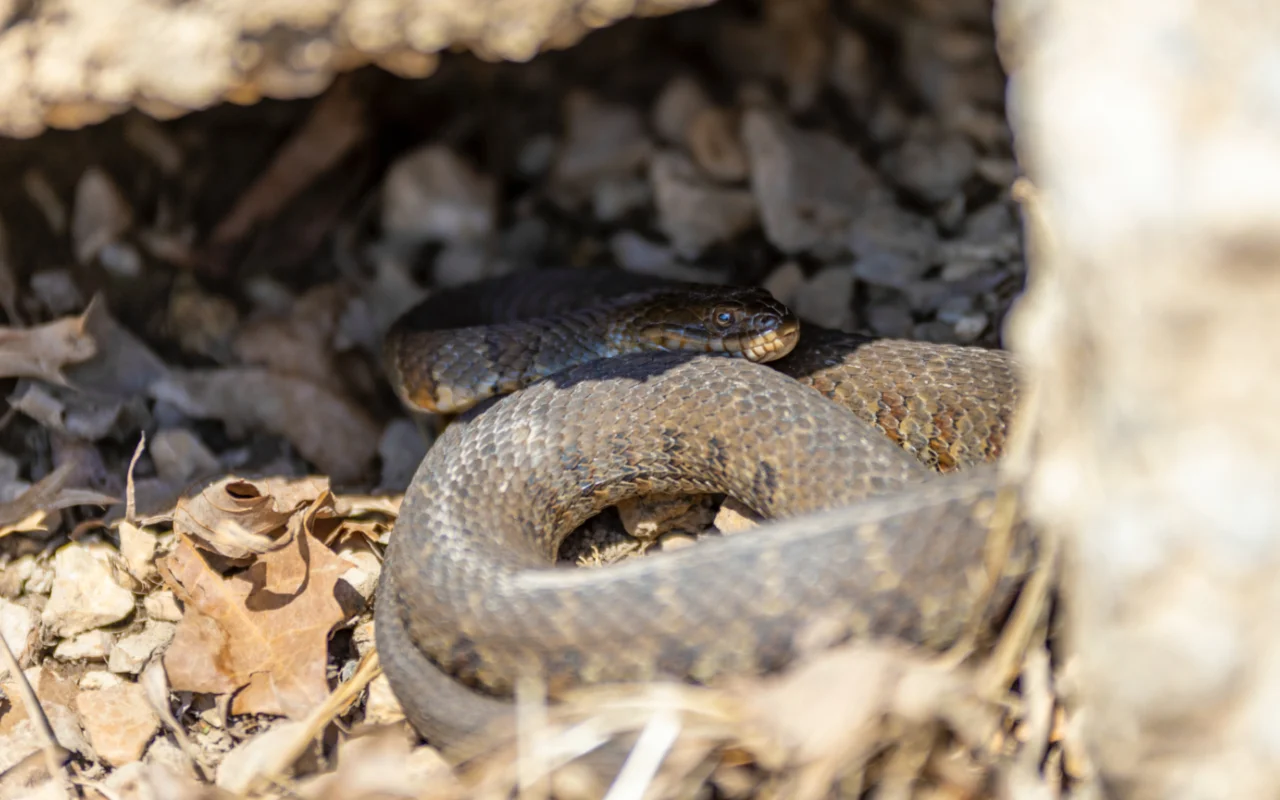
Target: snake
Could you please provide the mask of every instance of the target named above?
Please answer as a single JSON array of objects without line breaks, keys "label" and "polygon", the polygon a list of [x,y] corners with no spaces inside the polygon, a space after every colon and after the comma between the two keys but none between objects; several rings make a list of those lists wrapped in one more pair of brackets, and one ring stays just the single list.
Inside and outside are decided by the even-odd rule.
[{"label": "snake", "polygon": [[[1003,560],[990,559],[989,533],[999,522],[1003,487],[998,468],[1018,398],[1017,365],[1006,350],[863,336],[806,324],[764,289],[673,282],[614,270],[529,270],[437,292],[398,319],[384,338],[384,364],[397,396],[412,411],[455,418],[428,450],[407,489],[387,547],[375,605],[375,645],[391,688],[417,733],[449,754],[510,717],[521,678],[536,676],[552,701],[583,685],[660,680],[712,685],[734,677],[776,674],[798,662],[818,629],[828,642],[894,640],[941,652],[969,636],[992,642],[1034,564],[1035,540],[1016,514]],[[621,501],[652,494],[720,494],[734,498],[768,521],[749,533],[702,537],[696,545],[588,570],[556,563],[559,544],[582,523]]]}]

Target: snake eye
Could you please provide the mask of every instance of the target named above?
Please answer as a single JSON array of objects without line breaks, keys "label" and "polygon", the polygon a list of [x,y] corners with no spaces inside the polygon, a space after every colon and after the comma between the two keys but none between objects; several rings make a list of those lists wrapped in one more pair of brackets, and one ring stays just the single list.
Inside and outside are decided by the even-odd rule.
[{"label": "snake eye", "polygon": [[729,310],[720,310],[714,317],[716,323],[723,327],[727,327],[733,323],[734,315]]}]

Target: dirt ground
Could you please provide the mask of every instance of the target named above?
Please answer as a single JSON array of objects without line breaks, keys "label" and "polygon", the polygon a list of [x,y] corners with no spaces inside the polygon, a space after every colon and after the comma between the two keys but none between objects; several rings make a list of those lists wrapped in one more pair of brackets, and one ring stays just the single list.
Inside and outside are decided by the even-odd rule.
[{"label": "dirt ground", "polygon": [[[381,336],[394,317],[433,289],[522,269],[608,266],[679,279],[766,286],[810,323],[889,336],[999,347],[1002,320],[1023,285],[1024,260],[1001,72],[985,3],[923,4],[910,15],[884,5],[725,2],[704,9],[626,22],[587,35],[579,45],[516,65],[450,53],[428,79],[401,78],[371,66],[344,74],[318,98],[221,106],[162,122],[133,110],[90,127],[0,141],[0,294],[6,411],[0,426],[0,629],[23,675],[0,661],[0,797],[436,797],[507,796],[603,797],[608,784],[585,768],[555,768],[585,729],[605,739],[638,733],[663,766],[619,780],[611,797],[1053,797],[1090,776],[1057,693],[1051,634],[1037,606],[998,657],[962,666],[882,646],[838,651],[784,677],[715,690],[660,686],[586,695],[544,719],[546,752],[515,770],[506,740],[458,771],[409,736],[394,698],[371,658],[373,589],[401,496],[429,442],[396,402],[377,359]],[[290,599],[264,606],[263,591]]]}]

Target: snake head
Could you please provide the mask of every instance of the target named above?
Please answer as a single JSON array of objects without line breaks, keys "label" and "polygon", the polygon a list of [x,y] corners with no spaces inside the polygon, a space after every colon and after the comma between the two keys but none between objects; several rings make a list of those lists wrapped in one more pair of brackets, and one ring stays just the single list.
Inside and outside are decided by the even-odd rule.
[{"label": "snake head", "polygon": [[749,288],[710,287],[706,288],[687,288],[675,293],[662,293],[640,309],[636,320],[639,337],[649,349],[672,351],[723,352],[755,362],[768,362],[786,355],[798,343],[799,322],[793,312],[763,289]]}]

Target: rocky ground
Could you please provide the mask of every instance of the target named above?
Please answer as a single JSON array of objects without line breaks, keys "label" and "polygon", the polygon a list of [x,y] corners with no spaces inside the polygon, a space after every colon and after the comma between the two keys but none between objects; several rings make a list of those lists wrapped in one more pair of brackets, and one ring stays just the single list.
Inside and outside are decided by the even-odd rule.
[{"label": "rocky ground", "polygon": [[[384,384],[376,349],[389,321],[431,289],[536,266],[612,267],[690,280],[764,284],[809,322],[879,335],[998,346],[1003,317],[1023,284],[1024,261],[1012,186],[1017,176],[986,3],[921,3],[910,15],[869,3],[728,3],[597,31],[574,48],[515,65],[447,55],[429,80],[408,80],[370,68],[344,75],[318,99],[219,107],[162,123],[134,111],[90,128],[0,144],[0,306],[6,314],[0,367],[9,408],[0,425],[0,627],[25,680],[0,661],[0,796],[133,798],[229,796],[441,797],[507,793],[515,777],[498,757],[453,774],[430,747],[411,748],[395,701],[371,660],[371,596],[401,495],[428,444]],[[1054,796],[1088,769],[1072,746],[1072,721],[1054,703],[1046,631],[1032,622],[1033,644],[994,666],[963,670],[886,648],[843,651],[787,678],[708,693],[673,686],[626,696],[596,695],[546,721],[548,741],[570,748],[556,726],[584,718],[601,737],[634,730],[666,766],[655,777],[640,767],[615,797],[820,797],[833,782],[849,798],[872,786],[880,797]],[[602,797],[592,775],[566,768],[538,796]]]}]

